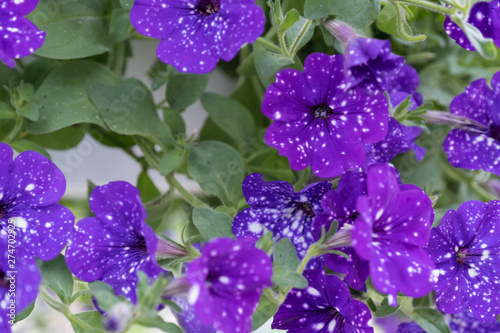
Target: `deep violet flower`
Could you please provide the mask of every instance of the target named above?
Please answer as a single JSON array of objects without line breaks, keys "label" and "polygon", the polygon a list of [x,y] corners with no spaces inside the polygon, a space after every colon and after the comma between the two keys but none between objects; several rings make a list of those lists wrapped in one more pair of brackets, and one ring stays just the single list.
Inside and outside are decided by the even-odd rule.
[{"label": "deep violet flower", "polygon": [[434,215],[431,200],[422,190],[411,184],[400,185],[395,174],[388,164],[374,164],[368,168],[366,176],[367,195],[359,197],[356,202],[356,211],[359,215],[354,222],[351,234],[353,248],[362,259],[369,261],[370,273],[374,286],[380,291],[389,295],[389,305],[396,305],[396,298],[398,290],[411,297],[422,297],[431,291],[436,281],[434,270],[434,265],[429,255],[422,247],[427,244]]},{"label": "deep violet flower", "polygon": [[96,217],[85,218],[77,223],[66,251],[66,260],[68,267],[77,278],[86,281],[102,281],[108,283],[117,295],[123,295],[135,304],[137,300],[136,288],[138,281],[137,271],[141,270],[151,278],[157,278],[163,271],[156,262],[155,253],[157,248],[158,240],[153,230],[145,223],[146,213],[139,196],[139,191],[127,182],[117,181],[95,188],[89,199],[90,208]]},{"label": "deep violet flower", "polygon": [[[467,22],[478,29],[485,38],[492,38],[495,44],[500,47],[500,0],[493,0],[490,2],[477,2],[472,8],[467,18]],[[444,23],[446,33],[453,39],[463,48],[470,51],[475,51],[474,47],[467,37],[463,30],[447,16]]]},{"label": "deep violet flower", "polygon": [[65,191],[66,183],[64,176],[54,163],[41,154],[31,151],[23,152],[13,160],[13,152],[9,145],[0,142],[0,229],[6,229],[10,220],[15,221],[17,234],[16,240],[23,243],[26,250],[42,260],[50,260],[55,258],[62,250],[68,241],[74,222],[74,217],[70,210],[57,203],[62,197]]},{"label": "deep violet flower", "polygon": [[206,325],[202,323],[196,314],[193,307],[189,303],[186,298],[178,297],[174,297],[172,300],[181,308],[182,312],[178,313],[175,313],[179,323],[185,333],[216,333],[217,331],[213,325],[208,324]]},{"label": "deep violet flower", "polygon": [[[264,227],[273,232],[276,242],[283,237],[289,237],[296,249],[299,258],[303,258],[308,248],[314,241],[311,231],[311,225],[316,214],[322,213],[321,202],[322,196],[332,188],[331,182],[325,181],[312,184],[300,191],[295,193],[292,185],[284,181],[277,181],[265,182],[261,174],[254,173],[246,177],[242,185],[243,193],[250,207],[237,214],[233,223],[233,232],[237,238],[252,236],[258,238],[262,233]],[[314,259],[311,264],[315,263]]]},{"label": "deep violet flower", "polygon": [[449,323],[450,329],[452,333],[500,333],[500,323],[496,320],[491,322],[485,323],[476,319],[469,311],[465,311],[460,313],[452,315],[446,315],[445,318]]},{"label": "deep violet flower", "polygon": [[461,129],[453,129],[446,138],[443,144],[443,148],[448,156],[448,161],[455,167],[475,170],[482,169],[500,176],[500,71],[494,75],[491,83],[493,88],[491,90],[484,79],[480,79],[473,82],[470,86],[466,88],[465,92],[457,96],[450,104],[450,113],[456,115],[467,117],[484,125],[490,130],[487,133],[481,134],[469,132]]},{"label": "deep violet flower", "polygon": [[[418,74],[416,70],[412,67],[405,64],[402,69],[392,76],[388,81],[387,92],[391,95],[395,93],[403,93],[410,94],[414,100],[416,104],[415,106],[421,106],[423,101],[422,95],[417,92],[417,89],[420,83],[420,79]],[[391,101],[392,103],[392,96]]]},{"label": "deep violet flower", "polygon": [[252,326],[252,315],[256,308],[263,289],[271,286],[272,267],[270,259],[265,252],[254,247],[255,240],[250,238],[235,240],[227,238],[217,238],[209,242],[201,251],[201,257],[193,261],[188,267],[186,277],[191,286],[189,293],[189,302],[194,308],[196,314],[203,324],[209,324],[213,323],[218,332],[227,333],[250,333]]},{"label": "deep violet flower", "polygon": [[131,12],[131,22],[138,32],[146,36],[161,39],[157,51],[157,55],[160,60],[173,66],[179,71],[199,74],[208,73],[213,69],[220,58],[226,61],[232,60],[245,43],[253,43],[262,33],[264,29],[265,19],[262,9],[251,0],[136,0]]},{"label": "deep violet flower", "polygon": [[265,140],[268,145],[277,149],[280,154],[287,157],[293,170],[301,170],[310,165],[316,175],[323,178],[336,177],[351,169],[362,167],[365,161],[364,143],[374,143],[384,138],[387,132],[388,104],[384,95],[370,96],[364,94],[360,89],[346,90],[347,84],[344,80],[343,55],[330,56],[320,53],[313,53],[306,58],[303,72],[291,69],[284,69],[278,73],[276,82],[270,85],[265,94],[262,106],[263,113],[274,121],[267,130]]},{"label": "deep violet flower", "polygon": [[308,287],[305,289],[292,289],[274,317],[272,328],[275,329],[288,330],[287,333],[307,333],[311,332],[326,333],[369,333],[374,331],[370,326],[371,314],[368,308],[364,303],[352,299],[348,288],[338,277],[331,275],[325,276],[324,270],[310,270],[303,273],[308,281]]},{"label": "deep violet flower", "polygon": [[0,34],[2,37],[0,40],[0,60],[4,62],[9,67],[13,68],[15,65],[14,59],[18,59],[33,53],[37,49],[41,47],[45,38],[45,32],[39,31],[37,27],[30,21],[24,17],[34,10],[38,3],[38,0],[7,0],[0,2]]},{"label": "deep violet flower", "polygon": [[444,215],[438,228],[432,229],[432,236],[427,248],[440,273],[435,289],[437,293],[437,307],[443,312],[453,314],[459,313],[469,308],[474,317],[482,321],[493,321],[500,312],[500,201],[492,201],[488,203],[476,201],[466,201],[456,211],[450,210]]},{"label": "deep violet flower", "polygon": [[[17,237],[13,238],[16,242],[9,248],[8,239],[8,230],[3,227],[0,231],[0,332],[11,333],[11,324],[15,318],[21,312],[36,299],[41,278],[40,274],[37,267],[35,258],[25,247],[22,243],[18,242]],[[14,258],[15,263],[10,259]],[[8,256],[12,253],[11,257]],[[14,252],[8,252],[14,250]]]}]

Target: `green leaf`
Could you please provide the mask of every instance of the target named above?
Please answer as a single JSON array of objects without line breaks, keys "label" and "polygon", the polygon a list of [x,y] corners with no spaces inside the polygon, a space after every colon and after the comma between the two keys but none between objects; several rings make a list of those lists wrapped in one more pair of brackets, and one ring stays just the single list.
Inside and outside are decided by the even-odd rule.
[{"label": "green leaf", "polygon": [[273,252],[273,275],[272,280],[274,284],[281,286],[290,286],[301,289],[306,288],[308,284],[306,279],[302,275],[297,273],[297,269],[300,264],[300,260],[297,255],[295,247],[288,238],[282,238],[275,246]]},{"label": "green leaf", "polygon": [[35,302],[32,302],[31,304],[22,311],[21,312],[16,314],[15,318],[14,323],[17,323],[23,320],[29,316],[32,312],[34,308],[35,304]]},{"label": "green leaf", "polygon": [[89,61],[72,61],[60,66],[51,73],[36,92],[31,101],[39,106],[40,116],[39,120],[35,122],[29,121],[27,127],[30,132],[35,134],[48,133],[72,125],[80,123],[92,123],[104,127],[104,123],[99,112],[87,95],[87,88],[93,84],[117,82],[117,80],[113,73],[106,67],[100,64]]},{"label": "green leaf", "polygon": [[209,75],[207,74],[202,75],[181,73],[177,71],[173,67],[169,67],[169,72],[166,90],[166,98],[170,107],[174,109],[183,109],[197,101],[203,94],[208,83]]},{"label": "green leaf", "polygon": [[37,121],[39,118],[39,106],[33,103],[28,103],[24,105],[18,110],[21,115],[26,118],[33,121]]},{"label": "green leaf", "polygon": [[[349,1],[338,0],[334,1],[330,0],[305,0],[304,11],[304,16],[309,19],[317,19],[325,17],[335,13],[336,10],[339,10],[336,7],[342,6],[342,2],[347,2]],[[350,0],[349,2],[353,3],[354,1]],[[339,11],[342,12],[342,10]]]},{"label": "green leaf", "polygon": [[426,296],[419,298],[413,299],[412,304],[413,308],[427,308],[431,306],[432,302],[431,296],[430,298],[429,295],[426,295]]},{"label": "green leaf", "polygon": [[34,151],[39,153],[45,156],[50,159],[51,159],[51,157],[49,153],[43,147],[38,144],[34,142],[22,140],[23,141],[17,141],[9,143],[11,147],[19,153],[21,153],[25,151]]},{"label": "green leaf", "polygon": [[11,103],[1,102],[0,100],[0,119],[12,119],[16,118],[16,116],[15,109],[9,104]]},{"label": "green leaf", "polygon": [[15,69],[12,69],[6,66],[2,63],[0,63],[0,101],[8,101],[9,99],[9,95],[7,92],[4,88],[4,86],[8,86],[10,81],[11,82],[18,82],[21,76]]},{"label": "green leaf", "polygon": [[458,16],[452,15],[451,17],[452,21],[459,25],[466,35],[468,39],[479,54],[484,58],[490,60],[494,60],[497,56],[497,48],[492,38],[485,38],[482,33],[478,28],[467,22],[463,20]]},{"label": "green leaf", "polygon": [[160,159],[159,171],[162,176],[166,176],[172,172],[181,164],[184,159],[185,154],[184,151],[180,150],[170,150],[162,156],[161,161]]},{"label": "green leaf", "polygon": [[125,40],[132,29],[132,26],[130,22],[130,11],[125,9],[117,8],[112,10],[109,29],[109,41],[113,43],[117,43]]},{"label": "green leaf", "polygon": [[275,82],[275,78],[276,74],[283,68],[287,67],[295,69],[302,70],[302,64],[299,58],[296,56],[292,59],[281,54],[276,53],[270,51],[260,44],[258,43],[253,45],[254,62],[256,71],[261,82],[265,87],[269,86],[271,83]]},{"label": "green leaf", "polygon": [[23,78],[26,82],[32,83],[37,90],[43,82],[51,72],[61,65],[60,61],[43,58],[38,58],[27,64],[24,71]]},{"label": "green leaf", "polygon": [[137,187],[140,193],[140,197],[142,201],[143,202],[147,202],[152,200],[160,196],[161,194],[149,176],[147,172],[148,171],[143,171],[139,174],[137,182]]},{"label": "green leaf", "polygon": [[224,213],[216,212],[208,208],[200,207],[196,207],[193,211],[193,222],[202,235],[206,241],[219,237],[227,237],[234,238],[232,230],[232,225],[233,219],[228,215]]},{"label": "green leaf", "polygon": [[[380,11],[380,0],[337,0],[333,1],[330,1],[330,5],[326,9],[329,14],[335,14],[337,19],[342,21],[350,25],[355,28],[362,29],[376,20]],[[327,2],[327,0],[322,0],[320,1],[314,0],[308,2]],[[318,14],[317,10],[315,14]]]},{"label": "green leaf", "polygon": [[218,196],[226,206],[233,205],[239,201],[242,196],[241,186],[244,176],[244,163],[242,158],[236,150],[229,145],[216,141],[204,141],[195,146],[191,151],[188,164],[188,174],[197,181],[200,186],[206,193]]},{"label": "green leaf", "polygon": [[316,24],[314,21],[307,19],[301,16],[298,21],[290,28],[286,31],[285,36],[285,40],[288,46],[291,53],[294,54],[310,41],[313,35]]},{"label": "green leaf", "polygon": [[254,331],[265,323],[277,312],[278,308],[278,304],[272,302],[265,293],[262,293],[257,307],[252,317],[252,331]]},{"label": "green leaf", "polygon": [[290,28],[297,22],[300,20],[300,16],[297,10],[295,9],[290,9],[292,10],[288,11],[284,19],[279,28],[281,32],[285,32],[286,31]]},{"label": "green leaf", "polygon": [[147,327],[154,328],[158,328],[162,330],[163,332],[176,333],[183,333],[182,329],[180,328],[176,325],[172,323],[168,323],[164,321],[161,317],[158,316],[154,317],[141,318],[137,323],[142,326]]},{"label": "green leaf", "polygon": [[181,113],[177,110],[172,109],[168,108],[163,108],[163,117],[164,121],[170,129],[171,132],[175,139],[176,138],[181,137],[185,137],[186,131],[186,126],[184,120],[181,115]]},{"label": "green leaf", "polygon": [[385,297],[380,305],[374,313],[375,316],[378,317],[384,317],[388,316],[392,314],[398,310],[399,306],[395,307],[390,306],[388,302],[388,298],[386,297]]},{"label": "green leaf", "polygon": [[242,146],[246,146],[246,143],[251,141],[255,136],[255,123],[253,117],[247,109],[238,102],[230,98],[211,93],[203,94],[201,101],[204,108],[218,127],[229,135],[234,140],[238,147]]},{"label": "green leaf", "polygon": [[118,84],[102,84],[92,85],[88,91],[90,97],[95,106],[100,112],[105,123],[111,130],[119,134],[130,135],[139,135],[148,137],[158,143],[169,144],[175,142],[167,125],[160,120],[151,94],[147,88],[138,80],[134,78],[124,80]]},{"label": "green leaf", "polygon": [[[35,134],[30,134],[25,137],[25,139],[36,143],[46,148],[58,150],[66,150],[77,146],[82,140],[87,132],[88,126],[87,124],[80,124],[71,126],[55,131],[51,133],[34,135]],[[85,140],[85,144],[78,148],[78,151],[81,156],[88,156],[93,151],[95,144],[92,140]]]},{"label": "green leaf", "polygon": [[75,333],[101,333],[106,331],[103,325],[103,321],[105,317],[97,311],[85,311],[87,312],[82,312],[74,315],[91,328],[92,329],[84,329],[76,323],[72,321],[71,323]]},{"label": "green leaf", "polygon": [[114,305],[121,300],[117,297],[116,297],[112,287],[108,284],[104,282],[100,281],[96,281],[88,284],[89,289],[93,297],[96,299],[99,306],[103,311],[109,311]]},{"label": "green leaf", "polygon": [[428,333],[450,333],[450,329],[441,313],[433,309],[427,308],[423,308],[414,310],[411,314],[412,319],[423,329]]},{"label": "green leaf", "polygon": [[106,44],[106,30],[107,32],[106,19],[107,1],[93,0],[85,1],[61,1],[57,2],[43,1],[27,16],[39,29],[46,32],[45,41],[41,48],[34,53],[47,58],[62,59],[72,59],[83,58],[103,53],[108,51]]},{"label": "green leaf", "polygon": [[47,285],[60,299],[64,303],[68,305],[73,293],[73,285],[74,283],[72,274],[66,265],[64,257],[61,253],[56,258],[50,261],[44,261],[38,260],[38,265],[39,265],[43,280]]},{"label": "green leaf", "polygon": [[398,3],[394,4],[390,2],[388,2],[381,11],[377,19],[377,25],[379,29],[385,32],[393,35],[399,38],[409,42],[418,42],[422,41],[426,39],[426,35],[413,35],[412,29],[409,25],[406,20],[407,12],[408,10],[408,15],[411,15],[411,11],[407,8],[403,6]]},{"label": "green leaf", "polygon": [[374,312],[378,309],[377,308],[374,302],[371,298],[368,298],[366,301],[367,304],[372,312]]},{"label": "green leaf", "polygon": [[121,6],[125,9],[126,9],[130,10],[132,7],[134,3],[134,0],[119,0]]}]

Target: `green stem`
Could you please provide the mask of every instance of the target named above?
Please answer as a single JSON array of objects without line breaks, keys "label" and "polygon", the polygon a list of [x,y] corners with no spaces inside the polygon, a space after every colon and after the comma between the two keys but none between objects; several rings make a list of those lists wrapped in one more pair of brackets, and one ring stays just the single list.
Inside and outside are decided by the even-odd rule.
[{"label": "green stem", "polygon": [[156,109],[158,109],[162,107],[167,101],[167,100],[165,97],[164,99],[155,105]]},{"label": "green stem", "polygon": [[407,34],[406,28],[405,28],[404,24],[405,18],[405,14],[403,10],[402,6],[399,1],[390,0],[394,5],[396,9],[397,13],[397,29],[402,38],[404,39],[411,42],[420,42],[425,40],[427,36],[423,35],[419,35],[415,36]]},{"label": "green stem", "polygon": [[288,57],[291,57],[290,52],[289,52],[286,44],[285,35],[284,33],[278,32],[278,37],[281,48],[284,55]]},{"label": "green stem", "polygon": [[294,189],[297,191],[303,188],[304,184],[306,183],[309,178],[309,169],[305,169],[300,172],[299,178],[295,184],[294,185]]},{"label": "green stem", "polygon": [[88,331],[93,329],[85,323],[80,319],[71,313],[68,307],[64,304],[57,301],[50,296],[44,288],[43,288],[41,292],[41,295],[44,301],[49,305],[55,310],[59,311],[61,313],[72,323],[77,325],[85,331]]},{"label": "green stem", "polygon": [[122,75],[125,59],[125,42],[121,42],[112,47],[112,48],[108,56],[107,65],[118,77],[121,77]]},{"label": "green stem", "polygon": [[429,1],[423,0],[398,0],[394,2],[397,2],[406,3],[414,5],[422,8],[427,9],[447,15],[452,15],[456,13],[457,9],[453,8],[449,8]]},{"label": "green stem", "polygon": [[22,128],[23,126],[23,117],[20,115],[18,115],[16,119],[16,123],[14,127],[11,131],[7,137],[5,142],[8,143],[12,141],[17,135]]},{"label": "green stem", "polygon": [[154,169],[158,170],[159,168],[159,163],[160,161],[153,149],[146,144],[143,138],[136,136],[134,136],[134,140],[143,153],[146,160],[149,165]]},{"label": "green stem", "polygon": [[258,37],[255,43],[258,43],[267,48],[270,49],[275,52],[281,54],[283,50],[278,46],[267,40],[261,37]]},{"label": "green stem", "polygon": [[208,208],[209,206],[201,201],[197,198],[191,194],[177,181],[173,175],[167,175],[166,179],[170,186],[174,187],[183,197],[184,199],[194,207],[206,207]]},{"label": "green stem", "polygon": [[498,198],[481,187],[473,178],[469,177],[465,177],[460,174],[452,167],[447,164],[444,164],[444,171],[453,179],[459,181],[463,181],[465,180],[470,189],[481,199],[479,200],[485,201],[498,200]]},{"label": "green stem", "polygon": [[290,51],[290,55],[291,57],[295,55],[297,53],[299,46],[300,41],[302,40],[305,34],[309,28],[313,21],[311,20],[307,20],[306,24],[302,27],[302,29],[295,40],[292,46]]}]

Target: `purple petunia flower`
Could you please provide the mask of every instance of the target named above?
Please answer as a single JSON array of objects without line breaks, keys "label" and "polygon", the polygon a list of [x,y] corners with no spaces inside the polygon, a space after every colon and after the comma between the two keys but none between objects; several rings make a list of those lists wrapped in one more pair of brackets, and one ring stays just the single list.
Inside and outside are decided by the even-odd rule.
[{"label": "purple petunia flower", "polygon": [[189,301],[202,323],[207,324],[213,323],[215,328],[221,333],[247,333],[251,331],[252,325],[252,315],[257,306],[263,289],[272,285],[271,279],[272,271],[271,261],[264,251],[254,248],[254,240],[250,238],[235,240],[227,238],[217,238],[208,243],[201,252],[201,257],[193,261],[188,267],[186,277],[191,286],[189,293]]},{"label": "purple petunia flower", "polygon": [[79,279],[90,282],[98,280],[108,283],[117,295],[121,294],[136,304],[137,299],[136,290],[138,279],[136,271],[141,270],[152,279],[158,277],[163,271],[157,264],[155,256],[158,240],[153,230],[145,223],[146,213],[139,196],[139,191],[127,182],[117,181],[95,188],[89,199],[90,208],[96,217],[85,218],[77,223],[66,251],[66,260],[68,267]]},{"label": "purple petunia flower", "polygon": [[[419,76],[417,72],[414,68],[410,66],[405,64],[401,69],[388,80],[387,92],[391,95],[391,103],[393,98],[392,95],[396,93],[404,93],[412,95],[415,102],[415,106],[421,106],[423,101],[422,95],[417,92],[417,89],[420,83]],[[399,104],[393,102],[394,106],[395,105]]]},{"label": "purple petunia flower", "polygon": [[326,181],[312,184],[300,191],[295,193],[292,185],[284,181],[265,182],[261,174],[254,173],[246,177],[242,185],[244,195],[250,207],[237,214],[233,223],[233,232],[237,238],[252,236],[259,238],[263,231],[263,226],[273,232],[276,241],[284,237],[289,237],[296,249],[299,258],[303,258],[309,246],[315,242],[311,233],[311,225],[316,214],[322,213],[321,199],[325,193],[331,190],[332,186],[330,182]]},{"label": "purple petunia flower", "polygon": [[[369,38],[355,38],[350,41],[346,58],[346,79],[348,88],[359,87],[368,94],[376,94],[384,91],[388,91],[392,79],[397,73],[401,71],[405,63],[404,57],[391,53],[391,46],[389,40],[381,40]],[[406,90],[397,90],[400,91],[406,91],[407,87],[402,87]],[[396,81],[393,85],[399,84]]]},{"label": "purple petunia flower", "polygon": [[426,331],[422,329],[419,325],[414,322],[404,322],[406,323],[402,323],[399,325],[396,333],[426,333]]},{"label": "purple petunia flower", "polygon": [[285,301],[281,306],[275,316],[272,325],[272,329],[288,330],[287,333],[307,333],[311,332],[326,333],[369,333],[374,331],[370,326],[371,314],[368,308],[364,303],[352,299],[348,288],[338,277],[331,275],[325,276],[324,270],[310,270],[303,273],[308,281],[308,287],[302,290],[298,289],[292,289],[286,297]]},{"label": "purple petunia flower", "polygon": [[186,298],[180,297],[174,297],[172,300],[182,309],[182,313],[176,313],[176,316],[180,325],[185,333],[216,333],[217,331],[213,325],[206,325],[202,323],[194,311],[194,309],[188,302]]},{"label": "purple petunia flower", "polygon": [[42,260],[50,260],[55,258],[62,250],[66,244],[74,223],[74,217],[70,210],[57,203],[62,197],[65,191],[66,183],[64,176],[54,163],[41,154],[31,151],[23,152],[13,160],[13,150],[6,144],[0,142],[0,229],[6,229],[11,219],[16,223],[17,241],[22,242],[28,251]]},{"label": "purple petunia flower", "polygon": [[[9,237],[8,229],[0,229],[0,331],[6,333],[11,333],[11,324],[14,320],[16,315],[20,313],[36,299],[41,278],[35,259],[31,253],[18,241],[17,237]],[[9,240],[15,240],[15,242],[9,246]]]},{"label": "purple petunia flower", "polygon": [[45,32],[41,31],[30,21],[24,17],[34,10],[38,3],[38,0],[5,0],[0,2],[0,30],[2,37],[0,44],[0,60],[10,67],[14,69],[15,63],[13,59],[21,58],[31,54],[37,49],[41,47],[44,42],[45,36]]},{"label": "purple petunia flower", "polygon": [[494,75],[491,83],[494,90],[490,89],[485,80],[481,79],[475,81],[461,94],[456,97],[450,104],[450,113],[456,115],[467,117],[487,126],[490,130],[484,134],[473,133],[460,129],[453,129],[446,138],[443,144],[443,148],[448,156],[448,160],[452,165],[456,167],[474,170],[482,169],[500,176],[500,71]]},{"label": "purple petunia flower", "polygon": [[146,36],[161,39],[157,51],[157,55],[160,60],[173,66],[179,71],[200,74],[208,73],[213,69],[220,58],[226,61],[232,60],[245,43],[252,43],[263,33],[265,22],[264,13],[258,5],[254,4],[255,0],[136,0],[131,12],[131,22],[138,32]]},{"label": "purple petunia flower", "polygon": [[465,311],[457,314],[444,316],[448,319],[451,332],[454,333],[500,333],[500,324],[497,320],[487,323],[479,321],[468,311]]},{"label": "purple petunia flower", "polygon": [[[477,2],[472,8],[468,16],[467,22],[478,29],[485,38],[492,38],[496,45],[500,47],[500,0],[493,0],[490,2]],[[467,37],[463,30],[447,16],[444,23],[446,33],[453,39],[463,48],[470,51],[475,51],[474,47]]]},{"label": "purple petunia flower", "polygon": [[362,259],[369,261],[370,273],[374,286],[381,292],[389,294],[389,305],[396,305],[396,298],[398,291],[412,297],[421,297],[429,293],[435,284],[434,265],[429,255],[422,247],[426,245],[429,238],[434,215],[431,200],[422,190],[411,184],[399,185],[396,176],[390,166],[386,164],[374,164],[368,167],[366,177],[367,195],[356,200],[356,211],[359,215],[354,222],[351,234],[353,248]]},{"label": "purple petunia flower", "polygon": [[435,287],[437,294],[437,307],[443,312],[453,314],[459,313],[469,308],[475,318],[484,321],[493,321],[500,311],[500,201],[491,201],[487,203],[476,201],[466,201],[456,211],[450,210],[444,215],[439,227],[432,230],[432,236],[427,248],[440,273],[439,280]]},{"label": "purple petunia flower", "polygon": [[346,91],[346,84],[344,80],[343,59],[341,55],[330,56],[315,52],[306,58],[303,73],[292,69],[284,69],[277,74],[277,81],[269,86],[265,94],[262,106],[263,113],[274,121],[266,132],[265,140],[268,145],[278,149],[279,153],[288,157],[292,170],[301,170],[310,165],[317,176],[324,178],[336,177],[351,169],[362,167],[365,161],[364,144],[376,142],[384,138],[387,132],[388,104],[384,95],[368,96],[358,89]]}]

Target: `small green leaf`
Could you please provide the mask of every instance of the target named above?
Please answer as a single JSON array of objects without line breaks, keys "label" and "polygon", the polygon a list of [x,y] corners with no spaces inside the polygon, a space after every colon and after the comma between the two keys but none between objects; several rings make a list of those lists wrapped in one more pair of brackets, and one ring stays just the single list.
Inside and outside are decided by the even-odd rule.
[{"label": "small green leaf", "polygon": [[27,16],[41,31],[45,31],[46,35],[44,45],[34,53],[44,57],[56,59],[72,59],[83,58],[103,53],[109,50],[106,44],[106,18],[107,2],[98,0],[90,0],[86,1],[73,1],[57,2],[43,1]]},{"label": "small green leaf", "polygon": [[390,306],[388,302],[388,298],[386,297],[385,297],[380,305],[374,313],[375,316],[378,317],[384,317],[388,316],[392,314],[398,310],[399,306],[395,307]]},{"label": "small green leaf", "polygon": [[270,51],[260,44],[257,43],[253,45],[254,62],[256,71],[261,82],[265,87],[269,86],[271,83],[275,82],[275,78],[276,74],[283,68],[288,67],[300,70],[302,69],[302,64],[296,55],[293,60],[281,54]]},{"label": "small green leaf", "polygon": [[228,145],[217,141],[203,141],[194,147],[191,151],[188,163],[188,174],[197,181],[200,186],[206,193],[218,196],[222,201],[224,205],[230,206],[236,204],[242,196],[242,191],[241,186],[244,176],[244,163],[242,157],[235,149]]},{"label": "small green leaf", "polygon": [[262,293],[257,307],[252,317],[252,331],[254,331],[265,323],[277,312],[278,308],[278,304],[272,302],[265,293]]},{"label": "small green leaf", "polygon": [[119,0],[120,4],[122,7],[122,8],[126,9],[131,10],[134,3],[134,0]]},{"label": "small green leaf", "polygon": [[431,297],[428,295],[425,296],[420,298],[413,299],[412,304],[413,308],[426,308],[430,307],[432,302]]},{"label": "small green leaf", "polygon": [[33,103],[28,103],[24,105],[18,110],[21,115],[26,118],[33,121],[37,121],[39,118],[39,106]]},{"label": "small green leaf", "polygon": [[130,21],[130,11],[125,9],[117,8],[112,10],[109,29],[108,36],[109,40],[113,43],[117,43],[125,40],[132,28]]},{"label": "small green leaf", "polygon": [[458,16],[452,15],[451,18],[453,22],[460,26],[466,35],[468,39],[476,50],[482,57],[489,60],[494,60],[497,56],[497,48],[492,38],[485,38],[479,29],[471,24],[463,20]]},{"label": "small green leaf", "polygon": [[176,325],[172,323],[168,323],[164,321],[161,317],[158,316],[154,317],[141,318],[137,323],[142,326],[147,327],[154,328],[158,328],[162,330],[163,332],[174,333],[183,333],[182,329],[180,328]]},{"label": "small green leaf", "polygon": [[103,325],[103,321],[105,317],[97,311],[85,311],[87,312],[82,312],[74,315],[91,328],[92,329],[84,329],[77,323],[71,321],[72,326],[75,332],[76,333],[101,333],[106,331]]},{"label": "small green leaf", "polygon": [[148,171],[143,171],[139,174],[137,182],[137,187],[140,193],[140,197],[142,201],[143,202],[147,202],[152,200],[160,196],[161,194],[149,176],[147,172]]},{"label": "small green leaf", "polygon": [[412,319],[423,329],[428,333],[450,333],[450,329],[444,318],[442,314],[436,310],[428,308],[415,309],[411,314]]},{"label": "small green leaf", "polygon": [[66,265],[64,256],[61,254],[54,259],[50,261],[44,261],[38,260],[38,265],[39,265],[43,280],[47,285],[60,299],[64,303],[68,305],[73,293],[73,285],[74,283],[72,274]]},{"label": "small green leaf", "polygon": [[[304,11],[304,16],[309,19],[317,19],[325,17],[334,14],[336,9],[338,10],[341,14],[342,10],[339,11],[336,7],[342,6],[344,2],[348,1],[338,0],[334,1],[328,0],[305,0]],[[356,1],[349,0],[351,3]]]},{"label": "small green leaf", "polygon": [[17,323],[23,320],[29,316],[32,312],[34,308],[35,304],[35,302],[33,302],[21,312],[16,314],[14,323]]},{"label": "small green leaf", "polygon": [[0,119],[12,119],[16,118],[16,115],[15,110],[9,103],[3,102],[0,101]]},{"label": "small green leaf", "polygon": [[34,151],[39,153],[50,159],[51,159],[51,157],[47,150],[35,142],[22,140],[23,141],[17,141],[9,143],[11,147],[19,153],[21,153],[25,151]]},{"label": "small green leaf", "polygon": [[285,35],[285,39],[290,51],[292,55],[299,51],[302,47],[306,45],[312,37],[314,32],[314,29],[316,25],[315,21],[300,17],[298,21],[294,22],[296,23],[286,31]]},{"label": "small green leaf", "polygon": [[301,275],[295,272],[284,266],[275,266],[273,269],[273,273],[272,280],[275,285],[279,286],[288,287],[290,286],[294,288],[303,289],[307,287],[308,283],[306,279]]},{"label": "small green leaf", "polygon": [[300,16],[297,10],[295,9],[291,9],[291,10],[287,12],[285,18],[279,27],[279,28],[282,33],[286,31],[290,28],[297,22],[300,20]]},{"label": "small green leaf", "polygon": [[[334,14],[338,20],[340,20],[350,25],[355,28],[362,29],[376,20],[380,11],[380,0],[337,0],[333,1],[323,0],[308,0],[309,3],[318,2],[325,5],[325,11],[329,14]],[[318,5],[316,5],[316,15],[321,15],[318,11]]]},{"label": "small green leaf", "polygon": [[282,238],[275,246],[273,252],[273,275],[272,280],[276,285],[283,286],[290,286],[302,289],[307,287],[307,280],[301,275],[296,272],[300,264],[300,260],[297,255],[295,247],[288,238]]},{"label": "small green leaf", "polygon": [[163,116],[164,121],[170,129],[174,138],[185,137],[186,133],[186,126],[184,121],[181,115],[180,111],[168,108],[163,108]]},{"label": "small green leaf", "polygon": [[174,109],[183,109],[197,101],[203,94],[208,83],[209,76],[208,74],[202,75],[181,73],[177,71],[173,67],[169,67],[169,72],[166,91],[166,98],[170,107]]},{"label": "small green leaf", "polygon": [[372,312],[373,312],[377,311],[377,307],[374,302],[371,298],[368,298],[366,302]]},{"label": "small green leaf", "polygon": [[208,241],[214,238],[223,237],[227,237],[234,238],[232,230],[232,225],[233,219],[228,215],[224,213],[216,212],[208,208],[200,207],[196,207],[193,211],[193,222],[202,235],[206,241]]},{"label": "small green leaf", "polygon": [[418,42],[422,41],[426,39],[426,35],[414,35],[410,26],[407,22],[406,19],[407,14],[411,16],[411,11],[407,8],[398,3],[387,2],[383,9],[381,10],[379,15],[377,19],[377,25],[379,29],[385,32],[393,35],[399,38],[409,42]]},{"label": "small green leaf", "polygon": [[96,281],[88,284],[89,289],[92,295],[97,301],[100,308],[105,311],[109,311],[114,305],[121,300],[117,297],[116,297],[114,292],[111,286],[104,282],[100,281]]},{"label": "small green leaf", "polygon": [[203,95],[201,101],[204,108],[218,127],[229,135],[234,140],[238,147],[244,145],[255,137],[255,125],[253,117],[247,109],[238,102],[230,98],[215,94],[209,93]]},{"label": "small green leaf", "polygon": [[180,150],[170,150],[162,156],[161,161],[160,159],[159,171],[162,176],[166,176],[172,172],[181,164],[184,159],[185,154],[184,151]]}]

